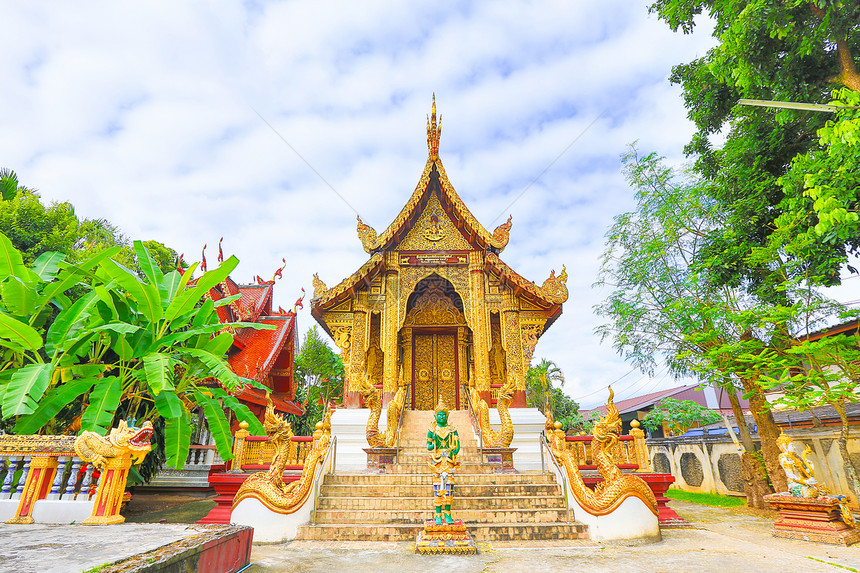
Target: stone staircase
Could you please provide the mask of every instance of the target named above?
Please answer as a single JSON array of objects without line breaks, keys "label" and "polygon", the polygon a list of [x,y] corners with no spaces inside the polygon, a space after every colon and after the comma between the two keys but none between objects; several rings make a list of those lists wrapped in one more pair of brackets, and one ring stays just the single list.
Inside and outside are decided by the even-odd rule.
[{"label": "stone staircase", "polygon": [[[433,411],[406,411],[404,415],[399,462],[383,474],[362,472],[328,474],[321,488],[314,525],[299,526],[298,539],[329,540],[368,540],[413,541],[423,526],[423,521],[434,516],[432,489],[433,478],[427,465],[426,434],[432,422]],[[455,477],[455,489],[452,513],[455,519],[463,519],[476,541],[488,541],[587,538],[586,525],[569,521],[561,491],[552,474],[540,473],[494,474],[495,466],[480,464],[476,439],[467,411],[452,411],[449,420],[457,429],[461,440],[460,467]]]}]

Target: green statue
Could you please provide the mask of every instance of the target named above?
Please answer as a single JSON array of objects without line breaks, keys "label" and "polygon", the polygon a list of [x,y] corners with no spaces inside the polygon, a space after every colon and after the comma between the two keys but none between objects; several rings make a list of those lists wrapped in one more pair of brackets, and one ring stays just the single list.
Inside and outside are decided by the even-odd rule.
[{"label": "green statue", "polygon": [[435,525],[441,525],[445,522],[450,525],[454,522],[451,516],[451,503],[453,496],[454,478],[454,472],[459,465],[456,459],[460,449],[460,443],[457,431],[448,424],[448,409],[440,396],[435,412],[434,424],[427,433],[427,448],[432,454],[432,461],[429,465],[438,481],[434,484],[435,510]]}]

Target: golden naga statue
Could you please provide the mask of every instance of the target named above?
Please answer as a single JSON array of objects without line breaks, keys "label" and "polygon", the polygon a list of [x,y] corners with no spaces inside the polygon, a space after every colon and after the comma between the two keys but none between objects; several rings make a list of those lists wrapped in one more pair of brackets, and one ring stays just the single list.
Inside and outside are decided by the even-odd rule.
[{"label": "golden naga statue", "polygon": [[[593,491],[585,484],[579,471],[577,458],[573,452],[566,447],[564,433],[561,429],[554,429],[551,434],[550,443],[553,455],[564,466],[572,490],[579,505],[587,512],[596,516],[607,515],[619,507],[624,500],[630,497],[638,497],[656,516],[658,512],[657,502],[653,492],[644,480],[635,475],[622,473],[608,453],[619,444],[618,435],[623,425],[613,401],[614,394],[610,386],[610,393],[607,405],[607,415],[601,418],[595,425],[592,432],[592,457],[604,481],[597,484]],[[550,425],[551,413],[546,425]]]},{"label": "golden naga statue", "polygon": [[264,428],[275,448],[275,453],[268,471],[255,473],[245,480],[235,495],[232,506],[234,510],[243,499],[255,498],[274,513],[285,514],[293,513],[301,507],[309,495],[317,466],[324,460],[330,441],[332,410],[328,411],[322,422],[317,422],[317,430],[314,434],[314,445],[305,459],[303,471],[299,480],[286,484],[283,479],[284,468],[289,458],[290,439],[293,435],[288,422],[283,417],[275,414],[271,399],[267,394],[267,407],[264,420]]},{"label": "golden naga statue", "polygon": [[[832,497],[844,502],[844,496],[833,495],[826,487],[819,483],[814,474],[814,464],[808,459],[812,452],[810,446],[806,446],[802,454],[798,454],[797,448],[792,439],[782,431],[777,440],[777,444],[781,452],[779,459],[780,464],[786,474],[789,489],[787,495],[811,499],[822,497]],[[852,527],[857,527],[856,521],[846,503],[840,503],[840,512],[843,522]]]},{"label": "golden naga statue", "polygon": [[83,461],[90,462],[99,470],[103,470],[106,462],[110,459],[128,456],[131,460],[133,465],[140,464],[151,449],[151,439],[153,431],[153,424],[148,420],[139,428],[130,427],[125,420],[121,420],[117,428],[112,428],[106,437],[91,431],[85,431],[74,440],[74,450]]},{"label": "golden naga statue", "polygon": [[482,434],[484,447],[508,447],[512,441],[514,433],[511,419],[508,408],[512,400],[515,389],[515,385],[513,377],[509,375],[506,384],[500,389],[497,404],[497,408],[501,421],[502,428],[500,432],[496,432],[492,427],[489,420],[489,406],[480,396],[478,391],[474,385],[469,389],[470,400]]},{"label": "golden naga statue", "polygon": [[367,406],[371,410],[366,427],[366,437],[368,445],[372,448],[389,448],[394,447],[400,414],[405,404],[406,392],[406,385],[400,385],[394,397],[387,406],[387,414],[386,429],[384,433],[380,435],[378,425],[381,413],[381,398],[379,390],[372,385],[365,374],[359,390]]}]

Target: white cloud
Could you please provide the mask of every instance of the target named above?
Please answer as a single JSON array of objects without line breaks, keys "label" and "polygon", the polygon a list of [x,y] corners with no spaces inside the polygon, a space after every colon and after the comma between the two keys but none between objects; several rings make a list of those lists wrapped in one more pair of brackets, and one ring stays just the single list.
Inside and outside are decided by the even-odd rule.
[{"label": "white cloud", "polygon": [[[230,4],[148,2],[75,5],[29,3],[6,6],[0,72],[6,80],[0,106],[2,166],[17,170],[21,183],[40,189],[45,199],[72,202],[81,216],[109,219],[133,238],[158,239],[195,261],[205,242],[212,262],[219,237],[224,236],[225,251],[240,257],[237,279],[268,278],[284,256],[289,262],[275,302],[289,307],[316,271],[331,287],[353,271],[368,258],[355,235],[355,214],[328,184],[380,232],[392,221],[416,185],[426,158],[424,124],[434,90],[443,120],[441,155],[455,188],[479,220],[490,229],[512,212],[515,226],[503,260],[537,283],[566,263],[571,294],[563,315],[541,340],[535,355],[555,360],[568,376],[567,391],[576,398],[626,374],[631,369],[591,332],[598,322],[590,311],[601,295],[593,289],[605,230],[614,215],[631,207],[631,195],[620,174],[619,156],[633,139],[679,163],[691,131],[677,89],[666,82],[671,66],[702,54],[711,44],[704,30],[691,36],[674,34],[634,2],[593,0],[588,2],[346,3],[333,1]],[[512,205],[508,206],[581,133],[581,137]],[[298,157],[253,111],[258,111],[303,158]],[[313,322],[306,309],[299,315],[302,330]],[[585,127],[606,109],[605,115],[583,133]],[[631,390],[654,383],[645,379]]]}]

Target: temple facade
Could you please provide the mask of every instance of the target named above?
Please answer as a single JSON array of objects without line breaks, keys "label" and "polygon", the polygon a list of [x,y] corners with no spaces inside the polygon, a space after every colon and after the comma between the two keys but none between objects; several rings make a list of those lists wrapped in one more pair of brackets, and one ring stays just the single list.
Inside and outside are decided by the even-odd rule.
[{"label": "temple facade", "polygon": [[427,124],[428,159],[417,186],[396,218],[381,235],[358,218],[357,233],[369,259],[357,271],[330,289],[315,273],[311,314],[338,345],[346,372],[344,406],[360,407],[359,389],[368,383],[380,387],[387,402],[403,384],[407,387],[406,408],[417,410],[433,409],[441,396],[454,409],[466,408],[467,390],[474,386],[489,404],[503,385],[513,391],[512,407],[525,406],[525,376],[538,339],[558,317],[568,296],[565,269],[557,276],[553,270],[540,287],[506,265],[499,256],[509,241],[511,218],[490,233],[473,216],[450,183],[438,153],[442,124],[437,122],[435,100]]}]

